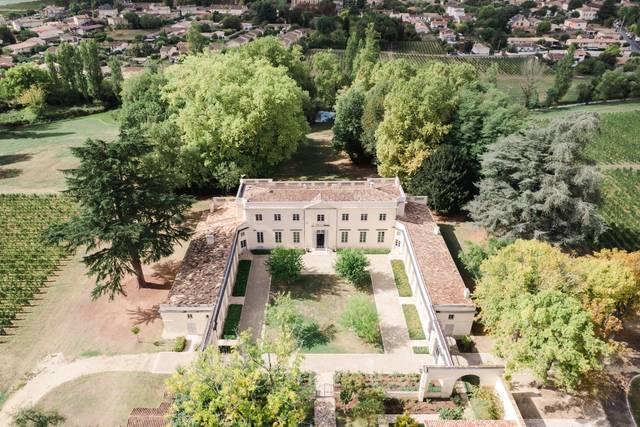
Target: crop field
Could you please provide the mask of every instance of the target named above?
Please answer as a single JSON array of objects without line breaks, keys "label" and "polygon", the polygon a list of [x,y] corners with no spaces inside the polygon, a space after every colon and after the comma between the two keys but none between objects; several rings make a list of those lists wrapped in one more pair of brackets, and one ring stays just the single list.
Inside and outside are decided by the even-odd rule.
[{"label": "crop field", "polygon": [[604,200],[600,207],[600,212],[610,229],[601,237],[602,247],[618,247],[632,251],[640,249],[640,170],[625,168],[604,170],[605,179],[603,191]]},{"label": "crop field", "polygon": [[42,195],[0,194],[0,265],[0,335],[4,335],[24,306],[28,305],[58,266],[65,253],[60,248],[43,244],[41,238],[43,231],[51,224],[62,221],[71,214],[72,206],[66,197],[54,195]]},{"label": "crop field", "polygon": [[414,54],[430,55],[445,54],[446,52],[438,40],[432,39],[434,40],[410,41],[388,42],[381,45],[381,51],[390,51],[399,53]]},{"label": "crop field", "polygon": [[[416,49],[408,46],[407,49],[382,50],[379,57],[384,60],[404,59],[410,63],[418,66],[433,61],[443,62],[449,64],[470,64],[476,68],[479,72],[486,72],[493,64],[497,64],[499,73],[503,75],[513,76],[517,76],[521,75],[523,66],[529,58],[522,57],[483,57],[467,55],[465,56],[458,55],[458,56],[439,54],[431,54],[414,52],[409,49]],[[425,50],[437,42],[428,40],[421,42],[398,42],[401,43],[422,43],[425,45],[421,49]],[[316,53],[323,51],[323,49],[309,49],[308,55],[312,56]],[[344,50],[333,50],[341,58],[344,54]],[[551,73],[551,68],[545,67],[545,74]]]},{"label": "crop field", "polygon": [[631,163],[635,163],[640,164],[640,110],[633,111],[603,114],[601,115],[602,125],[602,131],[594,141],[586,149],[586,155],[591,159],[601,164],[612,164],[627,165]]}]

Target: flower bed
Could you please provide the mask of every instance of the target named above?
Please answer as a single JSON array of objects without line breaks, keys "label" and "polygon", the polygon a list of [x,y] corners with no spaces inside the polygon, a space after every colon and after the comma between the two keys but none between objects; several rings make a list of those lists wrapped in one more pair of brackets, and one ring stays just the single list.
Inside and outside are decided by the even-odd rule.
[{"label": "flower bed", "polygon": [[335,387],[339,392],[342,381],[348,376],[358,376],[365,385],[374,387],[377,386],[381,387],[386,391],[418,391],[420,377],[419,374],[369,374],[340,372],[336,372],[334,377]]}]

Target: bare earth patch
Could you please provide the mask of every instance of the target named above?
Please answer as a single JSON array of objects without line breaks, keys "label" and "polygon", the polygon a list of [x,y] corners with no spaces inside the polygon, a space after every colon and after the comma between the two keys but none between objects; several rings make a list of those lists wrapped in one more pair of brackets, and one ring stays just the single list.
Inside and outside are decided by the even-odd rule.
[{"label": "bare earth patch", "polygon": [[55,388],[42,398],[38,405],[48,409],[55,409],[66,418],[64,426],[103,426],[108,427],[126,425],[128,416],[134,407],[156,407],[162,402],[165,386],[166,375],[137,372],[111,372],[85,376]]}]

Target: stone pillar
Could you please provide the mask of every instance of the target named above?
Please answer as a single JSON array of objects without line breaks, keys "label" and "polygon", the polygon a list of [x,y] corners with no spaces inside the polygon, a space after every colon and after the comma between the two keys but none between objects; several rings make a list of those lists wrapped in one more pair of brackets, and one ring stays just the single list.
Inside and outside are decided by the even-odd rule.
[{"label": "stone pillar", "polygon": [[421,368],[420,373],[420,377],[418,393],[418,401],[423,401],[427,392],[428,384],[428,378],[427,369],[425,368]]}]

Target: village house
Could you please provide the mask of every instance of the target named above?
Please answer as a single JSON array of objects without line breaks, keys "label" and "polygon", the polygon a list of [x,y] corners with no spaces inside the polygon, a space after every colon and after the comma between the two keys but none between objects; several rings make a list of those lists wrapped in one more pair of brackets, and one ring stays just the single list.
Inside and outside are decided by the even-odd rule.
[{"label": "village house", "polygon": [[596,8],[585,5],[576,10],[579,14],[579,18],[586,21],[591,21],[597,18],[598,9]]},{"label": "village house", "polygon": [[6,46],[6,48],[10,50],[13,55],[24,53],[30,53],[32,49],[38,46],[45,46],[47,42],[37,37],[32,37],[22,42]]},{"label": "village house", "polygon": [[484,44],[480,43],[474,43],[471,53],[475,55],[482,55],[487,56],[485,55],[490,55],[491,51],[490,47]]},{"label": "village house", "polygon": [[430,21],[430,26],[432,30],[442,29],[447,28],[448,22],[447,20],[443,19],[434,19]]},{"label": "village house", "polygon": [[114,17],[109,16],[108,18],[107,16],[107,24],[112,27],[126,26],[128,23],[126,19],[124,17],[120,16],[112,16]]},{"label": "village house", "polygon": [[615,38],[590,38],[578,36],[577,38],[568,39],[565,43],[569,46],[574,45],[581,49],[592,50],[604,50],[610,45],[614,44],[619,43],[619,39]]},{"label": "village house", "polygon": [[575,18],[571,18],[565,20],[563,25],[566,30],[575,30],[573,31],[581,30],[585,30],[587,27],[587,21],[586,21],[582,19]]},{"label": "village house", "polygon": [[510,26],[512,30],[518,30],[526,32],[534,32],[536,31],[539,20],[519,14],[511,18],[509,21]]},{"label": "village house", "polygon": [[297,30],[290,31],[283,34],[278,35],[278,39],[284,46],[288,48],[300,40],[308,35],[308,30],[304,29],[295,29]]},{"label": "village house", "polygon": [[18,32],[24,29],[29,29],[37,27],[44,25],[44,21],[40,19],[24,18],[19,18],[11,21],[11,26],[14,31]]},{"label": "village house", "polygon": [[456,32],[448,28],[443,28],[439,30],[438,39],[440,40],[451,44],[456,42]]},{"label": "village house", "polygon": [[456,22],[460,22],[460,19],[465,16],[465,11],[463,7],[456,7],[448,6],[445,11],[447,15],[453,18]]},{"label": "village house", "polygon": [[86,24],[91,22],[92,21],[91,17],[85,14],[81,14],[83,15],[76,15],[71,18],[71,21],[74,27],[79,27]]},{"label": "village house", "polygon": [[246,6],[231,4],[214,4],[216,5],[211,5],[209,9],[212,14],[216,12],[222,14],[226,14],[236,16],[240,16],[245,13],[248,12],[248,8]]},{"label": "village house", "polygon": [[62,16],[65,12],[65,7],[52,5],[48,5],[41,10],[41,14],[48,18],[53,18]]},{"label": "village house", "polygon": [[118,16],[118,12],[117,8],[115,8],[110,4],[102,4],[104,5],[100,5],[97,9],[97,18],[100,19],[105,19],[109,17],[114,17]]},{"label": "village house", "polygon": [[184,16],[189,15],[193,15],[197,14],[199,8],[195,5],[179,5],[177,8],[181,15]]}]

